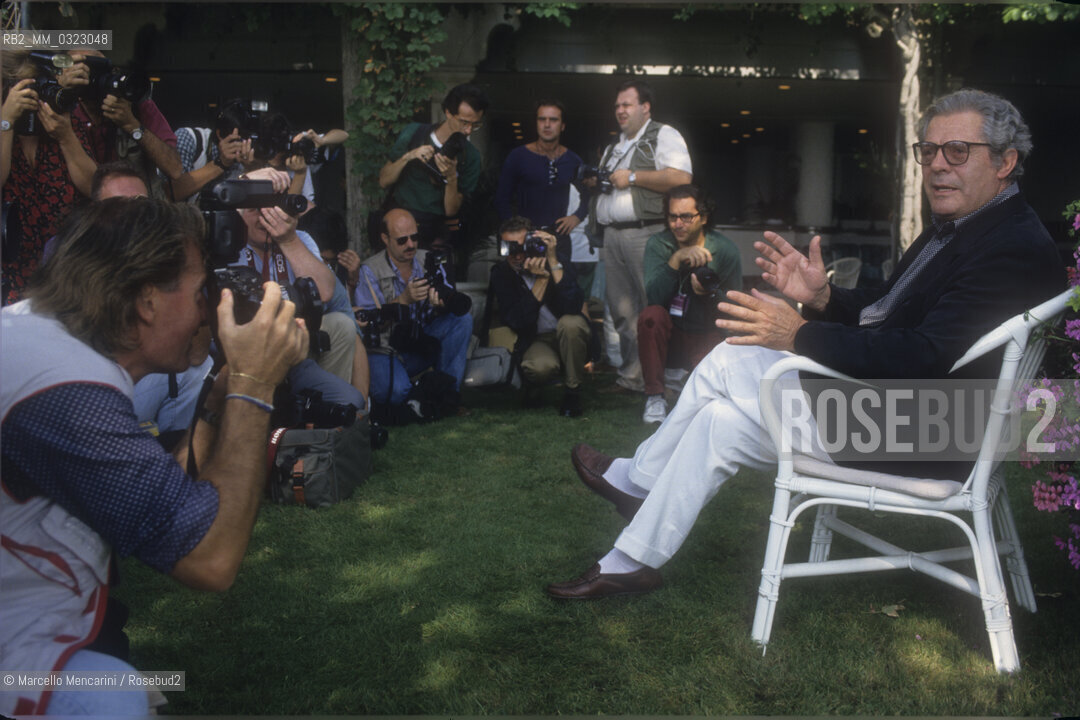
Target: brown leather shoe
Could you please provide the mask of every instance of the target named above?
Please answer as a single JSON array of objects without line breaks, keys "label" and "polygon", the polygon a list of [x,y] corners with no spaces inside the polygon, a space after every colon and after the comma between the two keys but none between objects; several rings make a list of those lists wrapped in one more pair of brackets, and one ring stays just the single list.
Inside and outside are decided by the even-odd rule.
[{"label": "brown leather shoe", "polygon": [[602,574],[598,562],[576,580],[548,585],[545,591],[551,597],[558,599],[583,600],[645,593],[662,587],[663,581],[659,571],[648,566],[632,573],[620,574]]},{"label": "brown leather shoe", "polygon": [[574,447],[571,452],[571,458],[574,468],[585,485],[591,490],[614,504],[618,513],[628,521],[632,520],[643,501],[616,488],[604,479],[603,475],[615,459],[601,453],[583,443]]}]

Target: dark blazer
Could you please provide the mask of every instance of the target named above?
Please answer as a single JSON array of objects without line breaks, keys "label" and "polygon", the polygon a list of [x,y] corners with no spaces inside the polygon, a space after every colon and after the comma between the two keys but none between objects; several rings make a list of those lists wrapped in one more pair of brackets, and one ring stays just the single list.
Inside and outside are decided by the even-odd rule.
[{"label": "dark blazer", "polygon": [[[1003,351],[992,353],[950,375],[950,368],[976,340],[1002,322],[1056,295],[1066,287],[1064,264],[1050,236],[1024,198],[1018,194],[968,221],[920,273],[909,295],[877,328],[859,328],[859,311],[884,295],[912,262],[933,233],[925,231],[905,253],[886,287],[871,290],[831,288],[831,299],[824,313],[806,313],[808,322],[796,333],[795,351],[854,378],[889,379],[997,378]],[[907,455],[887,456],[876,453],[854,460],[837,459],[838,464],[910,476],[963,480],[970,471],[975,453],[965,453],[969,461],[926,459],[916,460]],[[818,417],[819,425],[828,437],[835,437],[832,420]],[[819,383],[808,391],[813,399],[823,388]],[[908,431],[917,433],[918,421]]]},{"label": "dark blazer", "polygon": [[537,334],[537,323],[541,306],[545,304],[557,318],[570,313],[581,313],[585,298],[584,293],[578,283],[569,258],[557,252],[558,258],[563,267],[563,277],[559,283],[548,283],[542,302],[538,301],[519,274],[512,269],[506,261],[502,261],[493,266],[491,273],[491,287],[502,323],[518,335],[513,353],[521,354],[531,345]]},{"label": "dark blazer", "polygon": [[[950,243],[939,252],[916,279],[913,293],[876,328],[859,328],[859,312],[888,292],[932,235],[926,230],[902,257],[887,286],[876,289],[843,289],[832,286],[830,302],[823,314],[807,312],[808,322],[796,334],[795,351],[834,369],[857,378],[945,378],[954,362],[980,337],[1005,320],[1048,299],[1066,288],[1064,264],[1049,234],[1020,193],[962,225]],[[997,377],[1001,354],[977,364],[963,375],[974,377]]]}]

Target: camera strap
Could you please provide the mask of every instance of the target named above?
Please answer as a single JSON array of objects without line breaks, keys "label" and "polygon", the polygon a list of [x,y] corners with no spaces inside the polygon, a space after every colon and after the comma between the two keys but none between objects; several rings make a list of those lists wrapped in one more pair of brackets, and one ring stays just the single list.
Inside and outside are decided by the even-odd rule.
[{"label": "camera strap", "polygon": [[193,480],[198,480],[198,469],[195,456],[194,441],[195,429],[198,422],[204,415],[204,408],[206,400],[221,369],[224,365],[224,356],[222,351],[211,346],[211,354],[214,360],[210,369],[205,378],[196,403],[194,412],[188,431],[188,451],[186,469],[188,476]]},{"label": "camera strap", "polygon": [[[288,279],[288,267],[286,259],[274,241],[266,243],[266,250],[262,254],[262,263],[261,274],[264,282],[271,281],[280,282],[282,278]],[[250,246],[245,246],[241,252],[241,256],[248,267],[258,270],[255,260],[255,254]],[[271,259],[274,270],[273,277],[271,277]]]},{"label": "camera strap", "polygon": [[375,303],[376,309],[382,310],[382,305],[379,300],[370,281],[370,279],[367,273],[360,273],[363,275],[372,297],[374,303]]},{"label": "camera strap", "polygon": [[[394,381],[394,375],[393,368],[396,357],[396,351],[388,345],[390,367],[389,372],[389,382],[386,397],[386,407],[390,406],[393,393]],[[367,273],[361,272],[369,289],[372,299],[376,306],[376,309],[381,310],[383,306],[380,302]]]}]

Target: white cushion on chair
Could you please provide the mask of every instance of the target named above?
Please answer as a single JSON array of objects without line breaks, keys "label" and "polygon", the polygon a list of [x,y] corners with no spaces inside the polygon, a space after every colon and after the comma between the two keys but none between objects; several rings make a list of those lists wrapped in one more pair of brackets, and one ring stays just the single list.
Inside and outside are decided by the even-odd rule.
[{"label": "white cushion on chair", "polygon": [[794,470],[801,475],[884,489],[933,500],[945,499],[958,493],[964,485],[956,481],[915,478],[857,469],[824,462],[808,456],[798,455],[793,458]]}]

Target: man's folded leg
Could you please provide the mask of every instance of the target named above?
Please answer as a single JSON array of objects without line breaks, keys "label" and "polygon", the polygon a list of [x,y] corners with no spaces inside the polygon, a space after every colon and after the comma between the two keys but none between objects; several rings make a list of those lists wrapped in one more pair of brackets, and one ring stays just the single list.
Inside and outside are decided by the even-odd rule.
[{"label": "man's folded leg", "polygon": [[435,368],[454,378],[458,390],[463,377],[467,359],[467,353],[473,327],[472,317],[469,313],[462,316],[446,314],[436,318],[424,327],[424,333],[440,341],[440,352],[437,359],[433,359]]},{"label": "man's folded leg", "polygon": [[771,444],[761,424],[756,395],[761,376],[783,354],[761,348],[720,345],[694,370],[675,409],[655,433],[640,446],[632,462],[615,458],[604,468],[597,467],[605,484],[626,495],[647,492],[643,503],[616,542],[614,550],[578,579],[548,586],[548,595],[563,599],[587,599],[646,592],[661,586],[658,569],[678,550],[705,504],[715,495],[722,483],[743,465],[763,469],[776,462]]}]

